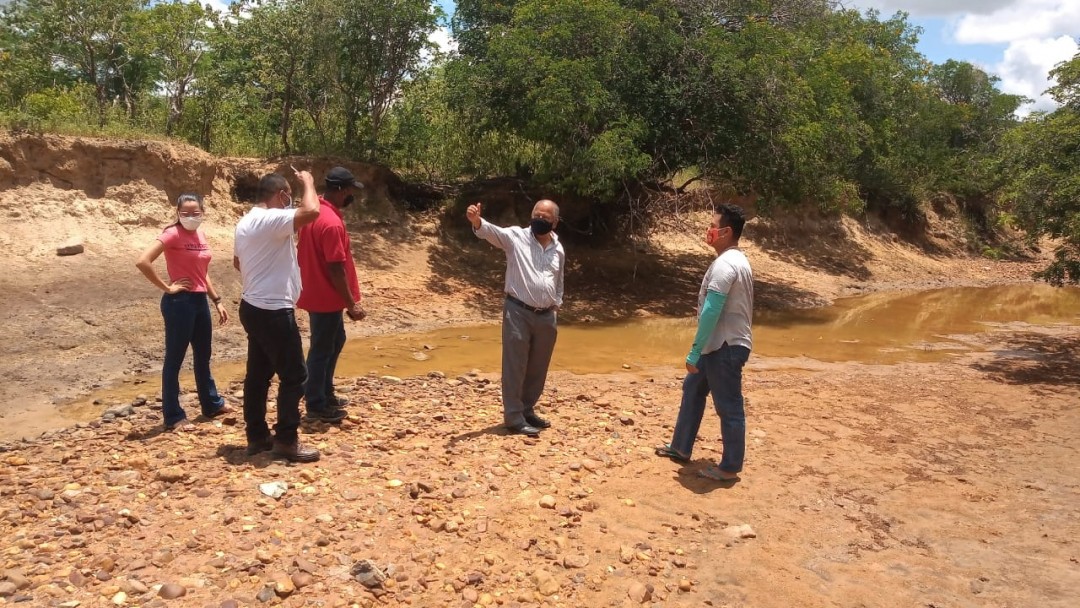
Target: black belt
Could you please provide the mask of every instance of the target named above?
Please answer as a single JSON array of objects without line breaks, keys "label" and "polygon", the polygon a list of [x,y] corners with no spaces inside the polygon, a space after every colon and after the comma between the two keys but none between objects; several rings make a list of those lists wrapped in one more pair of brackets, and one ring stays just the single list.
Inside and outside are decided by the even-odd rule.
[{"label": "black belt", "polygon": [[543,308],[539,308],[531,306],[518,299],[511,295],[507,294],[506,299],[510,302],[520,307],[537,314],[543,314],[549,312],[555,308],[554,306]]}]

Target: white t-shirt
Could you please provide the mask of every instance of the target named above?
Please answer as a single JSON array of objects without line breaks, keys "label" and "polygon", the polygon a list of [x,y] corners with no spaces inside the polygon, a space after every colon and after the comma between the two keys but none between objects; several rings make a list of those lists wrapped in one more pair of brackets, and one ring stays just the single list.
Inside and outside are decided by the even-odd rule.
[{"label": "white t-shirt", "polygon": [[699,315],[708,291],[714,291],[727,296],[720,318],[717,324],[701,352],[706,354],[720,349],[725,342],[730,345],[752,348],[752,336],[751,332],[753,299],[753,276],[749,262],[744,253],[738,249],[730,248],[717,257],[708,269],[700,288],[698,306]]},{"label": "white t-shirt", "polygon": [[294,225],[295,209],[270,209],[262,207],[253,207],[238,223],[235,232],[234,253],[239,260],[242,283],[242,299],[255,307],[267,310],[275,310],[294,307],[301,291],[301,280],[294,237]]}]

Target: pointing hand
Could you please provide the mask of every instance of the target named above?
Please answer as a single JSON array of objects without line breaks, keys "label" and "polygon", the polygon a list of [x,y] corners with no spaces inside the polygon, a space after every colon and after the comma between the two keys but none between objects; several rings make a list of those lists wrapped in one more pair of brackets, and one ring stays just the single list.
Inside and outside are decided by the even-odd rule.
[{"label": "pointing hand", "polygon": [[471,205],[467,208],[466,215],[474,230],[479,229],[481,225],[482,203],[476,203]]}]

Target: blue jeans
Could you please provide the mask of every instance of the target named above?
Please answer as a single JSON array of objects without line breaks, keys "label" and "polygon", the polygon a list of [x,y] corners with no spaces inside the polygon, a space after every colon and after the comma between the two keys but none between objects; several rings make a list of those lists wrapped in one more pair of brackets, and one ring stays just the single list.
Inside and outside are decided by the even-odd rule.
[{"label": "blue jeans", "polygon": [[337,362],[346,341],[346,335],[342,311],[327,313],[309,312],[310,328],[311,333],[309,350],[306,361],[308,374],[304,389],[307,412],[330,412],[338,409],[333,384],[333,380]]},{"label": "blue jeans", "polygon": [[688,374],[684,380],[682,400],[671,444],[672,449],[687,458],[691,456],[705,410],[706,398],[711,392],[715,408],[720,418],[723,456],[718,468],[726,472],[737,473],[742,470],[745,451],[745,424],[744,401],[742,393],[742,370],[750,355],[750,349],[739,346],[730,346],[725,343],[719,350],[701,356],[698,363],[698,374]]},{"label": "blue jeans", "polygon": [[164,421],[166,425],[173,425],[187,417],[179,402],[179,373],[189,345],[192,349],[195,380],[202,413],[207,416],[212,416],[225,405],[224,400],[219,394],[210,370],[212,334],[212,321],[207,295],[201,292],[182,292],[175,294],[163,294],[160,306],[165,328],[165,354],[162,371],[162,398]]}]

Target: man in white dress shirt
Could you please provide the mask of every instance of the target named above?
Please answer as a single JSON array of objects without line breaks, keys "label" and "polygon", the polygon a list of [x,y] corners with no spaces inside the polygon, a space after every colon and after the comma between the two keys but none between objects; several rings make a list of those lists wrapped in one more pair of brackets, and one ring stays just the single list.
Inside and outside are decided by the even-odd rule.
[{"label": "man in white dress shirt", "polygon": [[481,203],[470,205],[466,214],[475,234],[505,252],[507,263],[502,332],[502,396],[504,412],[504,424],[511,433],[535,436],[543,429],[550,427],[550,423],[537,415],[534,408],[543,391],[550,362],[557,336],[557,312],[563,302],[563,273],[565,265],[565,252],[554,230],[559,221],[559,207],[551,200],[541,200],[534,206],[529,227],[498,227],[481,218]]}]

